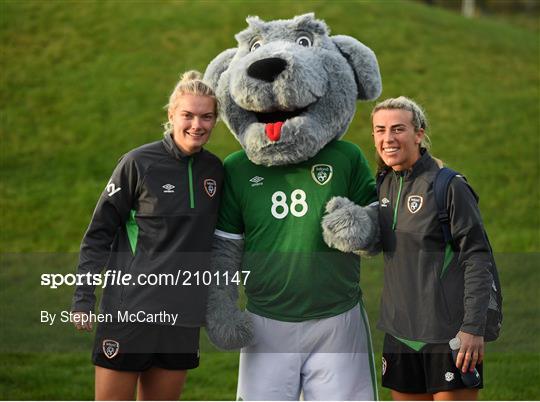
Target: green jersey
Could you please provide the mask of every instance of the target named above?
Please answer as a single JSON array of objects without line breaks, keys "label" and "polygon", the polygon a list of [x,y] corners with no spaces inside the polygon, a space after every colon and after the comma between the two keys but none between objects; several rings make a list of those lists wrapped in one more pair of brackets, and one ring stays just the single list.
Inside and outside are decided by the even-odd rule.
[{"label": "green jersey", "polygon": [[376,201],[375,183],[366,160],[358,146],[344,141],[333,141],[312,158],[300,164],[268,167],[253,164],[242,150],[232,154],[224,161],[225,181],[216,233],[221,236],[233,238],[245,237],[244,254],[241,269],[250,273],[245,282],[248,310],[259,315],[278,320],[295,322],[334,316],[343,313],[358,303],[360,295],[359,280],[360,272],[359,257],[353,254],[346,254],[330,248],[323,241],[321,223],[326,204],[333,196],[344,196],[361,206]]}]

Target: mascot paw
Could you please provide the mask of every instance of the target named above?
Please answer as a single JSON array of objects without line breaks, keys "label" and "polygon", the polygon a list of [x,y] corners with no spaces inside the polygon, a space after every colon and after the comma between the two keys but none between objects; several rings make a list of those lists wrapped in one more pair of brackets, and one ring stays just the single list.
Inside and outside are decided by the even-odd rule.
[{"label": "mascot paw", "polygon": [[360,250],[368,249],[376,240],[378,230],[378,222],[373,219],[373,215],[370,210],[371,206],[365,207],[361,207],[344,197],[334,197],[326,204],[326,210],[327,214],[323,217],[322,223],[323,235],[324,240],[328,246],[339,250],[343,252],[357,252]]},{"label": "mascot paw", "polygon": [[220,292],[216,292],[209,300],[208,304],[206,321],[207,320],[206,328],[210,341],[216,346],[221,349],[228,350],[239,349],[252,343],[253,337],[253,324],[248,315],[244,312],[240,311],[232,301],[223,302],[225,301],[218,296]]}]

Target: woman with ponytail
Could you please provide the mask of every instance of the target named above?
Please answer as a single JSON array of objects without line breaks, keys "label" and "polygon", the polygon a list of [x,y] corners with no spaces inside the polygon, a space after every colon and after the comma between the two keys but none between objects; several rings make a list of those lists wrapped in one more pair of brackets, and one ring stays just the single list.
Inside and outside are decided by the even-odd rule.
[{"label": "woman with ponytail", "polygon": [[[378,328],[386,333],[383,350],[382,385],[392,390],[394,400],[476,400],[482,384],[482,362],[484,354],[484,335],[492,281],[490,250],[474,193],[462,177],[455,177],[450,183],[447,194],[448,222],[455,245],[447,243],[439,219],[433,183],[443,163],[430,155],[426,116],[421,107],[410,99],[402,96],[383,101],[375,106],[372,113],[373,138],[378,157],[379,220],[385,267],[384,282]],[[448,341],[459,337],[461,345],[454,363]],[[462,375],[470,371],[477,375],[475,385],[462,379]]]}]

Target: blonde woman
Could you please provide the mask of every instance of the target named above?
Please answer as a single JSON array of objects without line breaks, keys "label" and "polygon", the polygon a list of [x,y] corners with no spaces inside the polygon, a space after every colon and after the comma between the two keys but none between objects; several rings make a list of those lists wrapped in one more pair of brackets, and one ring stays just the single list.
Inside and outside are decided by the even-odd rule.
[{"label": "blonde woman", "polygon": [[[449,222],[456,249],[445,243],[433,191],[433,181],[442,163],[430,155],[427,134],[427,120],[421,107],[405,96],[386,100],[376,105],[372,113],[373,138],[378,157],[379,219],[385,266],[384,285],[378,327],[386,333],[383,350],[383,386],[391,389],[394,400],[475,400],[482,385],[481,381],[473,388],[467,388],[459,373],[476,369],[482,378],[482,362],[484,354],[484,333],[492,281],[490,251],[474,194],[462,178],[453,179],[448,190]],[[460,337],[461,346],[455,364],[448,343],[454,337]]]},{"label": "blonde woman", "polygon": [[[204,148],[216,123],[217,103],[214,93],[201,79],[201,73],[191,71],[184,74],[171,95],[168,104],[168,119],[163,139],[134,149],[123,156],[101,195],[82,243],[78,270],[87,280],[76,288],[72,307],[76,329],[90,331],[98,321],[92,360],[95,366],[95,396],[97,400],[130,400],[136,396],[140,400],[177,400],[180,396],[188,371],[199,365],[199,331],[204,322],[207,292],[197,280],[208,266],[208,258],[218,210],[223,176],[222,162]],[[99,314],[95,314],[95,285],[104,287]]]}]

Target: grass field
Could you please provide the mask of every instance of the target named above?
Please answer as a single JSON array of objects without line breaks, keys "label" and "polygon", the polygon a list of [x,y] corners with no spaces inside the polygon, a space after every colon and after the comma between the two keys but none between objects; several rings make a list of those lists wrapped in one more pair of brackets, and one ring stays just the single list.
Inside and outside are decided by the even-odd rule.
[{"label": "grass field", "polygon": [[[224,49],[235,46],[234,34],[245,27],[245,16],[258,15],[265,19],[286,18],[312,10],[327,22],[334,34],[351,34],[372,48],[378,56],[383,80],[383,98],[405,94],[425,105],[431,124],[433,153],[466,175],[481,198],[483,218],[498,257],[505,298],[505,322],[501,340],[487,348],[484,399],[540,399],[540,343],[538,339],[540,303],[538,299],[540,248],[540,193],[538,182],[540,171],[540,45],[538,18],[529,19],[524,28],[496,17],[469,20],[449,11],[405,1],[221,1],[0,1],[0,113],[1,162],[0,181],[1,219],[0,266],[0,399],[93,399],[93,376],[87,346],[92,339],[63,329],[64,350],[52,347],[58,335],[39,326],[37,313],[42,305],[69,307],[72,289],[47,290],[39,286],[39,272],[73,272],[78,247],[96,201],[120,155],[138,145],[158,139],[166,116],[163,107],[181,71],[194,68],[202,71],[212,58]],[[200,368],[190,373],[183,399],[235,399],[238,353],[217,353],[205,344]],[[363,263],[362,286],[373,328],[376,320],[382,277],[380,257]],[[359,103],[357,114],[345,138],[359,144],[373,162],[368,116],[373,103]],[[215,130],[208,148],[222,158],[240,147],[221,122]],[[372,329],[379,363],[382,333]],[[382,389],[381,398],[389,399],[389,393]]]}]

